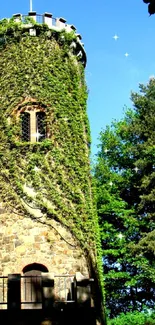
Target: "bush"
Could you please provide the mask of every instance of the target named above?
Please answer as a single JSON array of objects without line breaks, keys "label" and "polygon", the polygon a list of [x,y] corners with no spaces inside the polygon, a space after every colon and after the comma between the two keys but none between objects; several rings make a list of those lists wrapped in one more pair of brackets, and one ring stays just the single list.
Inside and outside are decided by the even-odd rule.
[{"label": "bush", "polygon": [[109,320],[108,321],[108,325],[155,325],[155,313],[152,313],[151,315],[148,313],[141,312],[135,311],[137,312],[131,312],[125,313],[127,314],[122,313],[117,317],[113,319]]}]

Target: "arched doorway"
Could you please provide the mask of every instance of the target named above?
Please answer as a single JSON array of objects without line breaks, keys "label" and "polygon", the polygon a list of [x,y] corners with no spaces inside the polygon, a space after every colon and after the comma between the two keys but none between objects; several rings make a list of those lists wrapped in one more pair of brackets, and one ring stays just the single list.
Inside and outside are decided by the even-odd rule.
[{"label": "arched doorway", "polygon": [[22,309],[42,309],[42,282],[42,278],[41,274],[44,272],[47,273],[48,271],[47,267],[42,264],[38,263],[33,263],[25,266],[22,271],[23,273],[22,280],[22,284],[21,288],[22,288],[21,292],[22,296]]}]

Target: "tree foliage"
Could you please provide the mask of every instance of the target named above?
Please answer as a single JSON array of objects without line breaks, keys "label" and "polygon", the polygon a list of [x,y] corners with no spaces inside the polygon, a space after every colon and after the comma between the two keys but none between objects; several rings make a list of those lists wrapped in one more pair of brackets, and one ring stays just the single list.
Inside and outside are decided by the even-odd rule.
[{"label": "tree foliage", "polygon": [[155,323],[155,313],[151,311],[151,313],[150,313],[146,311],[142,313],[137,311],[133,312],[129,312],[125,314],[123,313],[122,313],[117,317],[114,319],[108,321],[108,325],[144,325],[154,325]]},{"label": "tree foliage", "polygon": [[144,3],[148,4],[148,11],[150,15],[155,14],[155,0],[143,0]]},{"label": "tree foliage", "polygon": [[121,312],[125,312],[133,310],[142,310],[143,306],[153,307],[155,299],[155,223],[155,120],[155,79],[150,79],[149,83],[145,86],[140,84],[140,92],[131,94],[134,109],[127,109],[124,117],[121,121],[112,123],[111,127],[107,127],[100,135],[100,143],[95,170],[95,175],[97,187],[97,200],[98,212],[100,220],[106,289],[107,299],[107,305],[111,317],[116,315]]}]

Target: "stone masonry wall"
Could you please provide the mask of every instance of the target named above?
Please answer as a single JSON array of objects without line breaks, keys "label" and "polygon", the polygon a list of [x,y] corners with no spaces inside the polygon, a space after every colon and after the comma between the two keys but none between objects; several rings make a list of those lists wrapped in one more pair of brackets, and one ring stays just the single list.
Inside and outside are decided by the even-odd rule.
[{"label": "stone masonry wall", "polygon": [[69,274],[74,274],[77,272],[81,272],[84,276],[88,276],[87,264],[82,252],[70,232],[59,223],[51,219],[50,226],[26,217],[20,216],[13,213],[0,213],[0,275],[7,275],[11,273],[22,273],[23,268],[27,265],[33,263],[40,263],[46,266],[51,273],[60,275]]}]

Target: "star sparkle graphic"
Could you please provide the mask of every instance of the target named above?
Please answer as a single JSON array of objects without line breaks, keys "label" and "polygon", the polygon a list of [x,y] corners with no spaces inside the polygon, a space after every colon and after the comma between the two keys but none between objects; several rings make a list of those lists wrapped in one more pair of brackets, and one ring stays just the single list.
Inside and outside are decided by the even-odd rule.
[{"label": "star sparkle graphic", "polygon": [[[119,37],[116,33],[113,37],[113,38],[116,42],[119,38]],[[127,52],[124,54],[126,58],[129,56],[129,53]]]},{"label": "star sparkle graphic", "polygon": [[119,38],[119,37],[116,33],[113,37],[113,38],[116,42]]},{"label": "star sparkle graphic", "polygon": [[140,169],[136,166],[133,170],[137,173],[139,170]]},{"label": "star sparkle graphic", "polygon": [[129,53],[127,51],[125,54],[125,57],[128,57],[129,55]]},{"label": "star sparkle graphic", "polygon": [[37,141],[39,141],[39,138],[43,136],[44,135],[40,134],[38,131],[35,133],[31,135],[35,137],[36,137]]},{"label": "star sparkle graphic", "polygon": [[69,119],[66,117],[64,119],[65,122],[68,122]]},{"label": "star sparkle graphic", "polygon": [[109,151],[106,147],[104,150],[105,154],[106,153]]},{"label": "star sparkle graphic", "polygon": [[34,168],[34,172],[35,171],[37,172],[41,170],[36,166]]},{"label": "star sparkle graphic", "polygon": [[122,233],[119,233],[117,236],[120,240],[124,237]]}]

